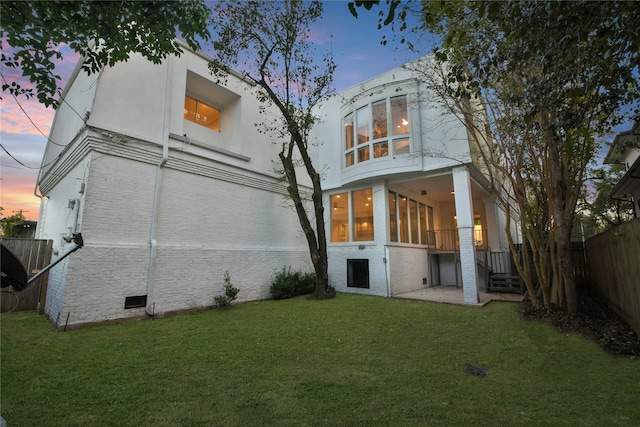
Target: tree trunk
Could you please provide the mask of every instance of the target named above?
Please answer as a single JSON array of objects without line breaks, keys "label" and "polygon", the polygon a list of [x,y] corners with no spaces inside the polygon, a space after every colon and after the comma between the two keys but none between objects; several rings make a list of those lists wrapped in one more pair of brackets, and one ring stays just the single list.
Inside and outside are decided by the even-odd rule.
[{"label": "tree trunk", "polygon": [[559,261],[561,273],[561,277],[566,298],[566,306],[569,314],[576,314],[578,305],[577,301],[576,286],[573,272],[570,247],[571,229],[571,225],[567,219],[566,210],[567,197],[564,192],[562,167],[559,150],[560,144],[553,136],[551,131],[547,130],[549,146],[549,162],[551,185],[550,199],[552,200],[553,214],[553,221],[552,228],[555,233],[557,248],[557,257]]},{"label": "tree trunk", "polygon": [[[320,185],[320,177],[317,173],[311,175],[313,183],[314,189],[312,197],[318,232],[317,236],[312,226],[302,200],[298,186],[294,163],[292,159],[292,154],[294,145],[292,141],[288,146],[288,153],[281,152],[279,155],[289,184],[287,188],[289,194],[294,204],[298,218],[307,241],[310,255],[316,277],[315,289],[313,295],[314,299],[328,299],[335,296],[335,290],[328,284],[328,271],[326,239],[324,229],[324,220],[322,200],[322,193]],[[321,222],[321,227],[318,226]]]}]

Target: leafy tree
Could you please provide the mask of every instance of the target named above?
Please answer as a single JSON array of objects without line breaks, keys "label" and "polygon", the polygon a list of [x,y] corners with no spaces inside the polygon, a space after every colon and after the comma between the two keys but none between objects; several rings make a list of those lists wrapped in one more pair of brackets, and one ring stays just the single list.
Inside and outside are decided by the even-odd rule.
[{"label": "leafy tree", "polygon": [[[440,78],[432,80],[432,88],[468,128],[479,158],[492,180],[494,191],[510,214],[509,207],[514,202],[521,216],[523,233],[530,255],[519,260],[515,255],[515,247],[511,241],[514,258],[534,304],[565,304],[570,313],[577,312],[577,301],[570,254],[571,229],[587,168],[598,148],[597,139],[623,120],[620,108],[629,104],[634,114],[640,114],[640,90],[638,81],[640,37],[637,27],[640,17],[640,8],[631,2],[572,2],[542,1],[524,2],[426,1],[421,4],[422,26],[413,31],[432,31],[442,38],[435,54],[440,66],[416,71],[425,77],[437,72]],[[381,15],[385,22],[404,18],[396,12],[403,4],[394,0],[387,0],[386,5],[397,5]]]},{"label": "leafy tree", "polygon": [[[0,225],[3,236],[7,237],[11,237],[13,227],[19,222],[25,220],[23,215],[21,211],[11,216],[0,218]],[[0,207],[0,216],[4,208]]]},{"label": "leafy tree", "polygon": [[61,45],[67,45],[84,58],[83,69],[88,72],[97,72],[104,66],[127,60],[131,52],[138,52],[154,63],[158,63],[169,54],[180,54],[181,50],[175,39],[177,29],[188,44],[195,49],[199,48],[198,37],[206,40],[210,37],[206,25],[210,11],[202,0],[159,1],[18,1],[1,1],[0,10],[3,44],[1,63],[3,67],[20,69],[23,76],[35,85],[35,89],[23,86],[14,81],[7,81],[3,75],[3,89],[15,95],[34,96],[46,106],[58,107],[56,98],[62,93],[56,82],[61,79],[55,72],[54,60],[62,60]]},{"label": "leafy tree", "polygon": [[[274,106],[278,112],[277,117],[265,116],[264,122],[257,125],[260,131],[274,136],[276,142],[282,145],[279,155],[288,187],[288,194],[295,207],[298,218],[307,241],[316,276],[314,297],[318,299],[332,298],[335,292],[328,282],[327,247],[320,173],[315,169],[309,154],[309,131],[318,118],[313,113],[314,107],[331,92],[333,72],[336,66],[328,53],[319,61],[309,40],[309,25],[320,17],[323,10],[322,3],[318,1],[281,1],[247,2],[234,0],[213,3],[211,24],[214,31],[214,59],[210,67],[212,72],[221,79],[225,78],[231,69],[238,68],[244,73],[246,79],[255,84],[259,100],[266,106]],[[298,166],[302,167],[310,177],[313,186],[311,196],[313,211],[307,213],[305,192],[298,184]]]},{"label": "leafy tree", "polygon": [[586,187],[583,195],[579,201],[579,208],[577,212],[576,223],[579,223],[580,230],[574,230],[574,242],[579,232],[581,238],[583,232],[585,238],[589,238],[610,228],[633,219],[633,205],[631,200],[611,199],[611,192],[625,172],[624,165],[616,164],[613,165],[606,165],[601,168],[597,168],[591,171],[590,186]]}]

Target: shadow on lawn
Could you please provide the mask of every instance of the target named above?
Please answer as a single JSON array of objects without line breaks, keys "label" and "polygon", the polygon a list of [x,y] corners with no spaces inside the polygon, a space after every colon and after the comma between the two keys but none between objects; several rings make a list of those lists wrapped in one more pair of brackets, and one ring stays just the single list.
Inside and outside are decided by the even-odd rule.
[{"label": "shadow on lawn", "polygon": [[543,308],[535,309],[528,298],[522,303],[522,313],[524,320],[543,321],[551,323],[563,332],[577,332],[597,342],[608,352],[615,355],[624,355],[640,357],[640,337],[607,303],[592,290],[583,288],[580,292],[578,314],[571,316],[563,308],[553,307],[549,310]]}]

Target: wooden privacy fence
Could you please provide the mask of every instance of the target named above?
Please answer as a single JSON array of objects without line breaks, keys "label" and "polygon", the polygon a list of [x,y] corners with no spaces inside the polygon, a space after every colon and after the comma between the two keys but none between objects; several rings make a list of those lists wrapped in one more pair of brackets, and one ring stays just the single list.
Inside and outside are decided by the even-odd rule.
[{"label": "wooden privacy fence", "polygon": [[623,318],[640,334],[640,218],[634,220],[615,227],[597,235],[586,241],[587,254],[590,278],[592,283],[598,290],[614,307]]},{"label": "wooden privacy fence", "polygon": [[[26,269],[29,279],[50,263],[51,260],[53,240],[47,240],[25,239],[15,238],[2,238],[0,241],[19,258]],[[39,278],[22,291],[16,292],[11,288],[3,288],[0,294],[0,312],[40,310],[41,315],[44,311],[46,295],[48,274],[46,273]]]}]

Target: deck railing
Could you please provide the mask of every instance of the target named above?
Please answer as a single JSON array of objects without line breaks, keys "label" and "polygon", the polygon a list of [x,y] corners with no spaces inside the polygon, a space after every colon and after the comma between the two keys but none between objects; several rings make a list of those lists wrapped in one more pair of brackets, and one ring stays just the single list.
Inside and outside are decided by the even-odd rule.
[{"label": "deck railing", "polygon": [[[427,246],[434,251],[448,252],[457,251],[460,249],[459,242],[459,235],[457,229],[446,229],[444,230],[435,230],[427,231]],[[488,246],[487,234],[487,230],[483,229],[479,230],[474,230],[474,240],[477,249],[487,250]]]}]

